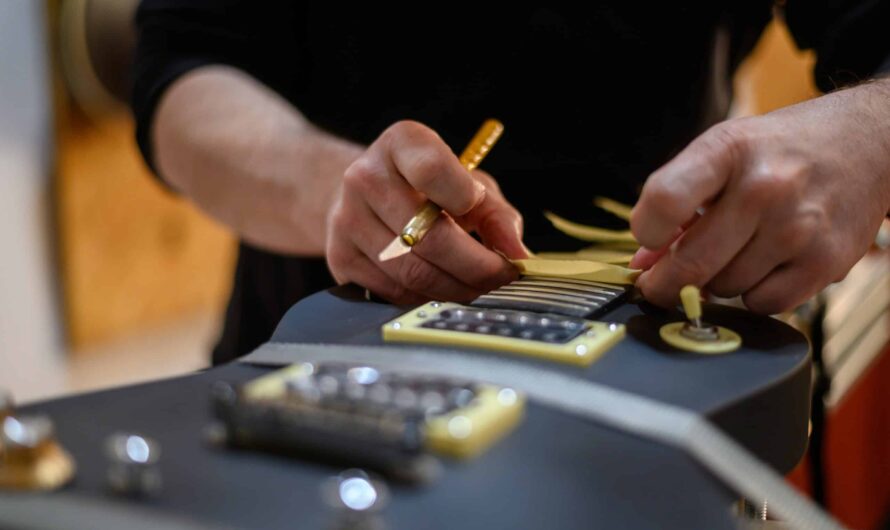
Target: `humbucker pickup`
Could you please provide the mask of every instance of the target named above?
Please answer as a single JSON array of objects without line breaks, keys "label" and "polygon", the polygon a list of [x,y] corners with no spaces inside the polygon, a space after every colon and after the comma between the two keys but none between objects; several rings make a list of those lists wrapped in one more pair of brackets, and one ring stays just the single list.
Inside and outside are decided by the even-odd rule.
[{"label": "humbucker pickup", "polygon": [[430,302],[386,323],[382,328],[383,340],[391,342],[406,342],[483,349],[525,355],[586,367],[625,336],[624,324],[598,322],[590,319],[605,312],[621,302],[629,294],[626,287],[583,280],[530,276],[524,277],[476,299],[467,306],[454,303]]},{"label": "humbucker pickup", "polygon": [[477,455],[511,431],[524,414],[524,396],[512,389],[471,381],[386,371],[369,366],[334,363],[304,363],[290,366],[236,387],[221,382],[214,388],[213,397],[215,415],[228,445],[314,455],[374,468],[396,478],[425,482],[427,452],[461,459]]}]

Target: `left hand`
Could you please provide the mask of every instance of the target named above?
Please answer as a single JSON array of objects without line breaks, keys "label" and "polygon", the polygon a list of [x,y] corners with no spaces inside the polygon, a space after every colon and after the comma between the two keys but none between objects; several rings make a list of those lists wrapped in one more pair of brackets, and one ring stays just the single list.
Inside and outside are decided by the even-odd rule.
[{"label": "left hand", "polygon": [[[830,283],[841,279],[869,248],[890,206],[890,79],[879,79],[759,116],[730,120],[713,126],[649,178],[631,215],[631,229],[643,248],[634,258],[630,267],[648,269],[638,277],[637,285],[648,300],[662,306],[676,305],[681,287],[692,283],[722,297],[741,295],[746,306],[756,313],[771,314],[794,308]],[[695,212],[702,206],[705,212],[700,216]]]}]

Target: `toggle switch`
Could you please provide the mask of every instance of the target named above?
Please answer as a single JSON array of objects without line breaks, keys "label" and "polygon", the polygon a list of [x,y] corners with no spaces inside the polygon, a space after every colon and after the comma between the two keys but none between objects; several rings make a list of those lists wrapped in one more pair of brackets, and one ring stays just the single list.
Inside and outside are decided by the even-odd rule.
[{"label": "toggle switch", "polygon": [[739,348],[741,344],[741,337],[735,332],[724,327],[708,324],[701,319],[703,315],[699,288],[693,285],[687,285],[680,292],[681,301],[687,318],[687,322],[676,322],[664,325],[660,330],[660,336],[667,343],[677,348],[698,353],[709,354],[718,354],[731,352]]}]

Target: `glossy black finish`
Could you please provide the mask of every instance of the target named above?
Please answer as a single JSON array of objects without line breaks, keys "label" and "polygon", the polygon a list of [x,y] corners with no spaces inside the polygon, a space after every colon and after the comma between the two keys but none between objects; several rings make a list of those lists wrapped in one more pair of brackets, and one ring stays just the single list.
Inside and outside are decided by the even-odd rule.
[{"label": "glossy black finish", "polygon": [[[735,529],[730,507],[737,496],[680,450],[624,434],[530,402],[525,419],[513,434],[471,462],[447,462],[440,480],[421,489],[392,484],[392,500],[385,512],[389,528],[452,528],[471,529],[516,528]],[[203,443],[202,430],[210,418],[210,385],[215,381],[243,382],[266,372],[270,368],[235,363],[194,375],[35,404],[24,410],[52,415],[59,437],[79,462],[78,476],[68,490],[88,496],[108,496],[104,484],[106,464],[102,446],[104,437],[119,430],[138,432],[156,439],[164,450],[159,465],[165,486],[156,498],[143,501],[148,507],[228,527],[282,529],[326,527],[333,519],[321,500],[321,481],[342,470],[320,463],[257,453],[220,450]],[[806,438],[809,355],[805,339],[780,322],[728,308],[706,307],[708,320],[733,328],[745,337],[745,348],[729,356],[707,357],[673,351],[657,342],[657,326],[680,315],[631,304],[612,312],[608,319],[628,324],[628,338],[587,369],[530,362],[702,412],[780,470],[790,469],[802,453]],[[364,300],[357,291],[347,288],[315,295],[292,308],[273,336],[276,341],[379,343],[379,325],[403,310]],[[45,506],[52,510],[51,494]]]},{"label": "glossy black finish", "polygon": [[[685,319],[679,311],[667,311],[643,302],[624,304],[598,320],[627,324],[627,337],[589,367],[581,368],[531,360],[525,361],[550,370],[560,370],[583,378],[695,411],[707,417],[780,472],[790,471],[805,453],[810,402],[810,359],[808,342],[802,334],[777,319],[756,315],[738,308],[705,304],[704,313],[706,321],[733,329],[743,337],[743,346],[731,354],[711,356],[680,351],[664,343],[657,334],[663,324]],[[362,291],[351,285],[313,295],[291,309],[284,317],[272,337],[275,342],[382,344],[379,326],[409,309],[365,300]],[[476,352],[481,355],[500,355],[495,353]]]}]

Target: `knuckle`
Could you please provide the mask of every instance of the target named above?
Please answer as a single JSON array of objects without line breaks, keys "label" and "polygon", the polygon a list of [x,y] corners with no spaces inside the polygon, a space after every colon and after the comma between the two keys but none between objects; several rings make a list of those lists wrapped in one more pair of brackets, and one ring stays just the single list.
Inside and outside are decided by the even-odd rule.
[{"label": "knuckle", "polygon": [[707,147],[716,151],[722,152],[729,156],[735,160],[739,159],[741,154],[746,150],[750,142],[750,138],[745,125],[745,120],[733,120],[719,123],[711,127],[701,138]]},{"label": "knuckle", "polygon": [[330,224],[334,233],[341,233],[343,232],[350,233],[350,228],[355,226],[352,210],[341,205],[337,205],[332,211],[330,217]]},{"label": "knuckle", "polygon": [[328,216],[329,237],[327,238],[332,246],[336,246],[336,242],[337,238],[331,237],[333,234],[338,232],[344,225],[345,209],[338,205],[333,207]]},{"label": "knuckle", "polygon": [[433,129],[422,123],[416,120],[410,119],[402,119],[391,125],[385,132],[392,135],[418,139],[437,139],[441,137]]},{"label": "knuckle", "polygon": [[812,172],[812,168],[809,164],[795,161],[786,161],[773,172],[774,186],[778,193],[786,197],[797,197],[805,187],[809,176]]},{"label": "knuckle", "polygon": [[670,186],[661,179],[655,178],[647,183],[644,189],[644,193],[648,200],[646,204],[648,210],[656,214],[659,218],[666,219],[672,219],[675,215],[677,201],[682,199],[680,191]]},{"label": "knuckle", "polygon": [[492,190],[500,194],[501,190],[499,185],[497,182],[491,175],[484,171],[479,169],[473,169],[472,174],[476,180],[480,181],[487,189]]},{"label": "knuckle", "polygon": [[779,227],[775,235],[775,244],[777,245],[788,253],[793,255],[798,253],[812,244],[820,233],[824,233],[827,221],[821,213],[817,211],[811,211],[807,212],[801,212],[790,222]]},{"label": "knuckle", "polygon": [[355,254],[351,252],[348,246],[341,243],[328,243],[326,250],[326,257],[328,266],[338,283],[344,283],[350,280],[350,269],[356,258]]},{"label": "knuckle", "polygon": [[399,276],[402,282],[402,286],[413,291],[422,292],[428,291],[435,283],[435,273],[430,265],[421,259],[404,259],[399,272]]},{"label": "knuckle", "polygon": [[740,206],[744,207],[748,210],[756,208],[760,208],[777,198],[776,180],[772,175],[756,173],[743,180],[739,185],[738,189],[740,201]]},{"label": "knuckle", "polygon": [[816,206],[804,207],[799,209],[796,215],[796,222],[800,231],[810,236],[811,239],[821,234],[825,234],[829,233],[832,226],[832,222],[828,213],[824,208]]},{"label": "knuckle", "polygon": [[644,191],[653,202],[652,207],[657,209],[669,205],[678,195],[677,190],[670,186],[661,179],[656,176],[645,187]]},{"label": "knuckle", "polygon": [[747,181],[749,191],[754,192],[750,198],[762,203],[771,202],[785,202],[798,196],[804,183],[804,178],[808,170],[803,166],[795,163],[773,162],[761,161],[755,168],[752,176]]},{"label": "knuckle", "polygon": [[379,168],[364,157],[360,157],[347,167],[342,177],[344,188],[362,191],[370,188],[369,183],[375,179],[380,172]]},{"label": "knuckle", "polygon": [[450,161],[439,149],[424,149],[414,158],[409,169],[412,177],[412,182],[422,191],[432,185],[441,175],[445,174],[449,167]]}]

